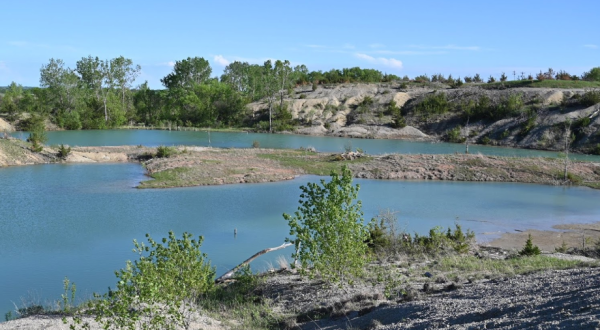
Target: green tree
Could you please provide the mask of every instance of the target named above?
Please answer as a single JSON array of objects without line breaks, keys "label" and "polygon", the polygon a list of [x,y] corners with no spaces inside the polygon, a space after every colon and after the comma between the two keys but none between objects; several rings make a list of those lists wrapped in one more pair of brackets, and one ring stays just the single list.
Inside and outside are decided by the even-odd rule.
[{"label": "green tree", "polygon": [[[185,232],[180,240],[173,232],[169,232],[169,238],[162,238],[162,244],[154,240],[146,233],[149,246],[134,240],[134,253],[138,254],[138,260],[132,262],[128,260],[125,268],[115,272],[118,281],[117,288],[102,296],[96,294],[94,299],[78,312],[94,315],[96,320],[106,329],[112,328],[129,329],[174,329],[179,326],[189,328],[192,317],[197,310],[197,301],[214,288],[215,269],[211,267],[206,255],[199,250],[204,238],[193,239],[193,235]],[[85,327],[79,314],[74,320],[76,325]]]},{"label": "green tree", "polygon": [[367,259],[369,233],[368,226],[364,224],[361,201],[355,201],[360,185],[352,186],[352,173],[345,165],[341,170],[341,176],[332,170],[330,182],[321,181],[320,185],[312,182],[300,187],[302,191],[300,205],[294,215],[282,214],[290,227],[290,235],[296,237],[285,239],[295,245],[296,251],[292,256],[301,263],[301,272],[313,276],[317,273],[328,282],[343,284],[352,282],[352,278],[361,274]]},{"label": "green tree", "polygon": [[584,80],[593,81],[600,81],[600,67],[595,67],[590,70],[591,71],[586,72],[583,74],[583,78]]},{"label": "green tree", "polygon": [[267,100],[269,115],[269,132],[272,133],[272,123],[273,109],[273,105],[278,88],[278,83],[275,69],[272,64],[271,59],[264,62],[262,73],[264,93]]},{"label": "green tree", "polygon": [[115,83],[120,90],[121,95],[122,111],[127,113],[128,111],[126,104],[126,96],[127,92],[131,89],[132,84],[140,73],[141,69],[140,65],[133,65],[133,61],[122,56],[112,59],[110,63],[111,70],[114,74]]},{"label": "green tree", "polygon": [[283,105],[284,97],[288,90],[292,85],[292,80],[289,78],[293,71],[288,60],[283,61],[277,60],[275,63],[274,69],[278,87],[278,93],[280,97],[280,101],[279,108],[282,109]]},{"label": "green tree", "polygon": [[187,88],[192,87],[195,85],[203,83],[209,80],[212,70],[208,61],[201,57],[196,57],[192,58],[188,57],[189,58],[176,62],[173,68],[173,72],[161,79],[162,84],[168,89],[179,88]]},{"label": "green tree", "polygon": [[[83,96],[79,87],[80,81],[80,77],[71,69],[65,66],[63,60],[51,58],[49,62],[40,69],[40,85],[43,89],[37,92],[36,97],[39,102],[47,105],[51,114],[57,117],[60,126],[61,123],[60,118],[64,115],[69,115],[78,110],[79,104],[83,102]],[[79,129],[81,125],[79,122]]]},{"label": "green tree", "polygon": [[41,152],[43,149],[43,145],[47,140],[45,125],[45,121],[44,117],[36,114],[37,115],[33,115],[25,121],[22,128],[30,132],[30,134],[27,140],[28,142],[32,143],[31,150],[35,152]]}]

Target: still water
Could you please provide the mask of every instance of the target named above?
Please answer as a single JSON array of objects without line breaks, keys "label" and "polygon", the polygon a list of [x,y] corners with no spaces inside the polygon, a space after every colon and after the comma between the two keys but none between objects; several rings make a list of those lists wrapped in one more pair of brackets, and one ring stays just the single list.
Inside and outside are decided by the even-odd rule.
[{"label": "still water", "polygon": [[[165,237],[170,229],[179,236],[185,231],[204,236],[203,252],[207,253],[219,275],[261,249],[281,245],[289,231],[281,213],[296,211],[300,192],[299,185],[321,179],[314,176],[305,176],[289,181],[275,183],[184,188],[160,190],[140,190],[133,188],[145,178],[140,164],[127,164],[73,165],[58,164],[4,168],[0,170],[0,313],[13,309],[13,303],[20,304],[21,298],[43,304],[59,298],[62,291],[62,280],[66,276],[77,284],[77,296],[87,298],[94,292],[104,292],[116,282],[113,271],[124,267],[126,259],[134,259],[132,239],[144,240],[145,232],[157,239]],[[425,233],[433,226],[452,226],[457,219],[462,225],[475,231],[481,241],[503,232],[529,228],[549,228],[554,224],[597,221],[600,217],[600,191],[584,188],[570,188],[524,184],[355,180],[362,186],[359,193],[366,219],[373,217],[383,208],[398,211],[399,226],[411,232]],[[255,269],[263,269],[279,255],[275,252],[253,262]],[[280,252],[289,257],[291,250]],[[237,238],[232,234],[237,227]]]},{"label": "still water", "polygon": [[[208,146],[226,148],[250,148],[255,140],[264,148],[287,148],[296,149],[302,147],[313,147],[322,152],[343,152],[347,146],[353,149],[360,148],[370,154],[400,153],[409,154],[421,153],[426,154],[443,154],[462,153],[466,150],[464,144],[422,142],[418,141],[369,139],[326,137],[284,134],[245,133],[241,132],[209,132],[153,130],[98,130],[96,131],[57,131],[47,132],[48,139],[47,144],[52,145],[67,144],[71,146],[101,146],[134,145],[156,146],[163,145],[187,145]],[[555,157],[559,154],[555,152],[476,145],[469,145],[469,151],[474,154],[478,153],[501,156],[532,157]],[[600,161],[600,156],[584,155],[570,155],[574,159]],[[25,140],[28,136],[27,132],[17,132],[12,135]]]}]

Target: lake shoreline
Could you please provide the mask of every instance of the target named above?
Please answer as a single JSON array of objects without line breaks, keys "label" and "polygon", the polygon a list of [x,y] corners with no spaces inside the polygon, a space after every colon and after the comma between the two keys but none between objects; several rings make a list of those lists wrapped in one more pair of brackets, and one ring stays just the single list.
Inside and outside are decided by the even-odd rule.
[{"label": "lake shoreline", "polygon": [[68,156],[62,159],[57,156],[57,148],[46,146],[39,154],[30,151],[26,142],[12,138],[0,140],[0,166],[12,166],[57,163],[99,163],[132,162],[142,163],[153,180],[143,181],[137,188],[165,188],[228,184],[273,182],[292,179],[299,175],[310,174],[325,176],[345,165],[352,170],[354,177],[368,179],[497,182],[531,183],[550,185],[570,185],[600,188],[600,162],[569,161],[565,178],[565,159],[533,157],[506,157],[477,154],[402,154],[370,155],[359,152],[331,153],[317,152],[311,149],[218,148],[191,146],[165,147],[173,153],[167,157],[156,157],[157,148],[137,146],[72,147]]}]

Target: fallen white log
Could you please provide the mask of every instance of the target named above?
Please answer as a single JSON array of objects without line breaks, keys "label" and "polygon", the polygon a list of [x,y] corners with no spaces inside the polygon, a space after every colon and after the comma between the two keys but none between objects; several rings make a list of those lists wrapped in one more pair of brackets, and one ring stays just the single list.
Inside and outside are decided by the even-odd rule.
[{"label": "fallen white log", "polygon": [[240,269],[251,262],[258,257],[262,255],[267,253],[285,248],[294,244],[290,243],[285,243],[280,246],[271,248],[269,248],[265,249],[257,253],[229,271],[215,280],[215,283],[222,283],[229,279]]}]

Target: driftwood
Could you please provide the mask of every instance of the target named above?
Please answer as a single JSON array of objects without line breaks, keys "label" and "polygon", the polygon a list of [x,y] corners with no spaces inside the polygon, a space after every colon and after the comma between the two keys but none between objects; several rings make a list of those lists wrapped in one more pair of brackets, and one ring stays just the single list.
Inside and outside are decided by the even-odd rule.
[{"label": "driftwood", "polygon": [[290,243],[285,243],[280,246],[271,248],[269,248],[265,249],[257,253],[221,276],[215,280],[215,283],[222,283],[229,279],[231,279],[235,272],[251,262],[258,257],[267,253],[285,248],[294,244]]}]

